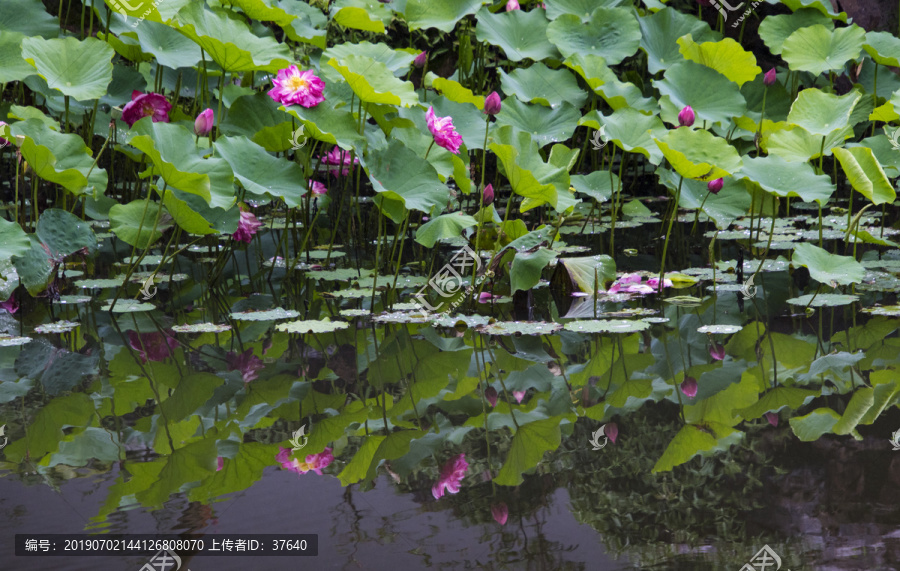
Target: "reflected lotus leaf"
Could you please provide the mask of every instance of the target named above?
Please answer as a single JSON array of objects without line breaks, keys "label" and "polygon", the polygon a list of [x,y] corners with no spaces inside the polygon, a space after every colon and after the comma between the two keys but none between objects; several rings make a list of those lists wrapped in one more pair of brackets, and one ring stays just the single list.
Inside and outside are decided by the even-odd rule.
[{"label": "reflected lotus leaf", "polygon": [[333,322],[326,320],[298,320],[277,325],[276,328],[279,331],[291,333],[326,333],[348,328],[347,322],[337,321]]}]

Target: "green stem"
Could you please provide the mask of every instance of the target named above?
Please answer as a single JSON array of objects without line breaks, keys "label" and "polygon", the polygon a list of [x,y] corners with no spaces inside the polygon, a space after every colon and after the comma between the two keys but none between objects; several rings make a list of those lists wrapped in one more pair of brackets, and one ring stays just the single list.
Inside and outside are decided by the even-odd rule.
[{"label": "green stem", "polygon": [[665,264],[668,246],[674,221],[677,216],[678,208],[683,180],[683,176],[681,176],[679,182],[678,188],[677,188],[673,210],[673,212],[670,218],[663,251],[658,288],[658,292],[662,293],[663,286],[664,282]]}]

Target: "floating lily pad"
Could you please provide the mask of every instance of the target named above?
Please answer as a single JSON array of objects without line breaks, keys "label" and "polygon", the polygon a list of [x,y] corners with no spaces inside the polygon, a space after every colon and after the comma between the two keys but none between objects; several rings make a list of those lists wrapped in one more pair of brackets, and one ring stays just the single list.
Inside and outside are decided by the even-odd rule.
[{"label": "floating lily pad", "polygon": [[[762,272],[784,271],[788,269],[789,262],[784,260],[774,260],[766,259],[762,264]],[[755,260],[744,260],[743,269],[745,274],[751,273],[755,273],[759,265],[759,261]]]},{"label": "floating lily pad", "polygon": [[646,317],[641,320],[653,324],[665,323],[671,320],[669,318],[661,317]]},{"label": "floating lily pad", "polygon": [[831,307],[848,305],[859,300],[858,296],[851,295],[833,294],[821,293],[817,295],[805,295],[795,298],[788,299],[787,303],[798,306],[825,307]]},{"label": "floating lily pad", "polygon": [[[151,311],[157,308],[153,304],[149,303],[141,302],[137,300],[119,299],[112,308],[112,313],[121,313],[138,312]],[[105,311],[110,311],[112,304],[112,300],[109,300],[100,308]]]},{"label": "floating lily pad", "polygon": [[[163,256],[159,255],[147,255],[140,261],[140,265],[144,265],[155,266],[159,265],[163,260]],[[123,258],[122,263],[124,265],[131,265],[141,258],[138,256],[130,256]]]},{"label": "floating lily pad", "polygon": [[372,316],[374,321],[382,323],[426,323],[430,321],[431,316],[421,313],[416,313],[400,311],[395,312],[388,312]]},{"label": "floating lily pad", "polygon": [[739,325],[717,324],[715,325],[706,325],[700,327],[696,330],[700,333],[725,334],[731,334],[736,333],[742,329],[743,327]]},{"label": "floating lily pad", "polygon": [[[185,280],[189,278],[188,274],[177,273],[170,276],[163,272],[160,272],[155,274],[154,279],[154,283],[166,282],[170,280],[176,282]],[[133,283],[143,283],[152,275],[154,275],[150,270],[146,272],[134,272],[129,281]]]},{"label": "floating lily pad", "polygon": [[348,329],[348,324],[342,321],[314,320],[298,320],[277,325],[276,330],[289,333],[327,333],[342,329]]},{"label": "floating lily pad", "polygon": [[900,317],[900,305],[894,305],[890,306],[881,306],[877,307],[863,308],[861,311],[865,313],[869,313],[875,315],[885,316],[892,317]]},{"label": "floating lily pad", "polygon": [[455,327],[461,324],[463,324],[468,327],[473,328],[486,325],[490,319],[488,316],[476,315],[471,315],[467,316],[463,315],[454,315],[452,316],[443,314],[436,318],[432,318],[431,320],[434,325],[446,327]]},{"label": "floating lily pad", "polygon": [[412,311],[419,310],[421,306],[417,303],[395,303],[392,308],[395,311]]},{"label": "floating lily pad", "polygon": [[230,315],[231,319],[249,321],[272,321],[282,319],[296,318],[300,315],[298,311],[294,310],[287,310],[280,308],[275,308],[263,311],[248,311],[232,313]]},{"label": "floating lily pad", "polygon": [[562,328],[559,324],[547,322],[501,322],[499,321],[478,327],[477,331],[481,333],[492,335],[538,335],[549,334],[557,331]]},{"label": "floating lily pad", "polygon": [[19,346],[26,344],[32,341],[32,338],[28,337],[20,337],[16,336],[0,335],[0,347],[4,347]]},{"label": "floating lily pad", "polygon": [[90,302],[93,298],[92,297],[72,295],[65,295],[54,301],[54,303],[65,305],[66,304],[79,304],[86,303]]},{"label": "floating lily pad", "polygon": [[104,289],[120,287],[124,285],[123,281],[120,277],[119,279],[100,279],[78,280],[73,285],[77,287],[86,288],[93,288]]},{"label": "floating lily pad", "polygon": [[173,331],[179,333],[223,333],[233,329],[230,325],[210,323],[205,323],[174,325],[172,328]]},{"label": "floating lily pad", "polygon": [[47,324],[42,324],[35,327],[35,332],[43,334],[60,333],[65,333],[71,331],[80,325],[79,322],[73,322],[62,320],[56,322]]},{"label": "floating lily pad", "polygon": [[631,317],[648,316],[657,314],[658,310],[647,308],[627,308],[619,311],[600,313],[600,317],[626,318]]},{"label": "floating lily pad", "polygon": [[323,270],[307,271],[306,276],[313,279],[332,281],[355,281],[372,274],[371,270],[360,270],[358,273],[356,269],[348,269],[328,270]]},{"label": "floating lily pad", "polygon": [[698,306],[702,304],[702,299],[691,296],[674,296],[665,299],[664,301],[673,305],[685,307],[694,307]]},{"label": "floating lily pad", "polygon": [[339,312],[341,316],[348,317],[363,317],[371,315],[371,311],[363,309],[344,309]]},{"label": "floating lily pad", "polygon": [[567,323],[563,328],[569,331],[593,333],[628,333],[646,330],[650,327],[649,323],[643,320],[586,320]]}]

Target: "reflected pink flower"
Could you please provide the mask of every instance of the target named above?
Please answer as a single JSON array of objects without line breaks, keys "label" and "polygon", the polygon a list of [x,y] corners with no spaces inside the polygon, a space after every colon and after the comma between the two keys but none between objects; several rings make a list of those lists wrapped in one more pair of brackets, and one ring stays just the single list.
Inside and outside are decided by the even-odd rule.
[{"label": "reflected pink flower", "polygon": [[292,450],[288,448],[283,447],[279,447],[279,452],[277,453],[275,458],[277,462],[281,463],[283,468],[288,468],[284,465],[291,463],[291,458]]},{"label": "reflected pink flower", "polygon": [[413,65],[417,68],[423,68],[427,60],[428,52],[426,51],[422,51],[417,55],[413,61]]},{"label": "reflected pink flower", "polygon": [[279,70],[273,82],[274,87],[267,93],[273,100],[284,105],[300,105],[307,108],[315,107],[325,99],[323,94],[325,83],[310,70],[300,71],[297,66],[292,65],[285,69]]},{"label": "reflected pink flower", "polygon": [[0,303],[0,309],[5,309],[8,313],[13,314],[17,312],[19,308],[19,304],[15,298],[15,294],[12,294],[9,299]]},{"label": "reflected pink flower", "polygon": [[691,399],[695,397],[697,393],[698,387],[697,381],[693,377],[687,376],[683,381],[680,386],[681,390],[687,397]]},{"label": "reflected pink flower", "polygon": [[334,457],[332,453],[332,448],[327,447],[320,453],[306,456],[306,462],[300,465],[301,473],[305,473],[308,471],[312,471],[319,475],[322,475],[322,470],[330,465],[334,461]]},{"label": "reflected pink flower", "polygon": [[143,363],[148,361],[160,362],[173,355],[174,348],[178,346],[177,340],[167,332],[163,333],[156,331],[140,334],[130,329],[127,333],[129,346],[139,354]]},{"label": "reflected pink flower", "polygon": [[326,194],[328,189],[325,185],[318,181],[310,180],[309,183],[309,187],[313,194],[322,195]]},{"label": "reflected pink flower", "polygon": [[488,401],[492,407],[496,407],[498,399],[498,394],[497,390],[493,387],[488,387],[484,393],[485,397]]},{"label": "reflected pink flower", "polygon": [[690,106],[685,106],[678,115],[679,125],[689,127],[693,125],[695,121],[695,114],[693,110]]},{"label": "reflected pink flower", "polygon": [[707,186],[708,187],[708,191],[714,194],[718,194],[723,187],[724,183],[724,178],[719,178],[710,181]]},{"label": "reflected pink flower", "polygon": [[446,149],[452,153],[458,154],[460,146],[462,142],[462,137],[454,129],[451,117],[439,117],[435,116],[434,107],[429,107],[426,117],[427,125],[434,138],[435,143],[439,146]]},{"label": "reflected pink flower", "polygon": [[233,352],[229,352],[226,357],[226,362],[230,371],[237,370],[241,372],[244,384],[258,378],[258,372],[264,368],[264,362],[253,354],[253,349],[250,348],[240,354]]},{"label": "reflected pink flower", "polygon": [[712,358],[717,361],[722,361],[725,356],[725,349],[723,345],[719,344],[713,344],[709,349],[709,353]]},{"label": "reflected pink flower", "polygon": [[262,224],[256,217],[255,215],[242,209],[241,208],[239,223],[236,231],[232,234],[232,238],[237,241],[241,241],[248,244],[252,242],[252,237],[257,233],[258,229]]},{"label": "reflected pink flower", "polygon": [[169,118],[168,114],[172,107],[163,95],[156,93],[142,93],[138,91],[133,91],[132,96],[132,100],[125,105],[122,110],[122,120],[126,122],[130,128],[136,122],[141,119],[148,116],[152,117],[152,122],[169,122]]},{"label": "reflected pink flower", "polygon": [[509,0],[506,5],[506,11],[510,11],[519,10],[520,8],[519,2],[516,0]]},{"label": "reflected pink flower", "polygon": [[614,444],[618,435],[618,428],[616,423],[608,423],[605,427],[604,432],[607,437],[608,437]]},{"label": "reflected pink flower", "polygon": [[219,456],[218,458],[217,456],[217,472],[222,470],[224,466],[224,457]]},{"label": "reflected pink flower", "polygon": [[205,136],[210,133],[215,123],[213,109],[207,108],[196,117],[194,125],[194,131],[197,136]]},{"label": "reflected pink flower", "polygon": [[478,297],[478,302],[484,304],[482,303],[487,303],[496,298],[502,297],[497,295],[493,295],[488,292],[481,292]]},{"label": "reflected pink flower", "polygon": [[337,146],[335,146],[330,152],[320,158],[322,163],[328,165],[344,166],[344,169],[332,168],[327,169],[334,175],[337,176],[338,171],[343,176],[347,176],[349,172],[349,166],[351,163],[355,164],[359,164],[359,160],[356,156],[351,160],[351,155],[350,151],[346,151]]},{"label": "reflected pink flower", "polygon": [[774,67],[764,74],[764,85],[769,86],[773,85],[777,79],[776,74],[776,70]]},{"label": "reflected pink flower", "polygon": [[495,115],[501,111],[502,105],[501,100],[499,94],[495,91],[486,97],[484,107],[483,113],[490,115]]},{"label": "reflected pink flower", "polygon": [[779,417],[777,413],[773,412],[769,412],[764,415],[766,419],[772,427],[777,427],[779,422]]},{"label": "reflected pink flower", "polygon": [[521,403],[523,399],[526,394],[526,391],[517,391],[513,390],[513,395],[517,403]]},{"label": "reflected pink flower", "polygon": [[501,525],[505,525],[508,519],[508,506],[503,502],[491,505],[491,510],[494,520]]},{"label": "reflected pink flower", "polygon": [[462,482],[469,465],[465,460],[465,454],[461,454],[449,460],[443,467],[437,481],[432,488],[432,493],[435,499],[440,499],[444,494],[445,490],[452,494],[458,493]]}]

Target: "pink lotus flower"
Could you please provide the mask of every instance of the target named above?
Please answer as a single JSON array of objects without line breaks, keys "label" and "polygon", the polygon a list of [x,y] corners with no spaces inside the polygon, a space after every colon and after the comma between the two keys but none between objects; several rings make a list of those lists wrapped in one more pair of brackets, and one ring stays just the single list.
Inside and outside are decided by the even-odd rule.
[{"label": "pink lotus flower", "polygon": [[422,51],[417,55],[413,61],[413,65],[417,68],[423,68],[427,60],[428,52],[426,51]]},{"label": "pink lotus flower", "polygon": [[520,8],[519,2],[516,0],[509,0],[506,5],[506,11],[510,11],[519,10]]},{"label": "pink lotus flower", "polygon": [[258,378],[258,372],[264,368],[264,362],[253,354],[253,349],[250,348],[240,354],[233,352],[229,352],[226,357],[226,362],[230,371],[237,370],[241,372],[244,384],[250,382]]},{"label": "pink lotus flower", "polygon": [[723,345],[719,344],[713,344],[709,349],[709,353],[712,358],[717,361],[722,361],[725,356],[725,349]]},{"label": "pink lotus flower", "polygon": [[172,106],[163,95],[156,93],[142,93],[138,91],[133,91],[132,96],[132,100],[125,105],[122,110],[122,118],[130,127],[139,120],[145,117],[152,117],[152,122],[169,122],[168,112],[171,110]]},{"label": "pink lotus flower", "polygon": [[293,65],[279,71],[273,82],[274,87],[267,93],[273,100],[284,105],[292,105],[296,104],[308,108],[316,106],[325,99],[323,94],[325,83],[310,70],[300,71],[297,66]]},{"label": "pink lotus flower", "polygon": [[614,444],[618,435],[618,428],[616,423],[608,423],[605,427],[604,432],[607,437],[608,437]]},{"label": "pink lotus flower", "polygon": [[453,153],[458,154],[460,146],[462,142],[462,137],[454,129],[451,117],[436,117],[432,106],[426,114],[426,119],[428,128],[433,135],[435,143]]},{"label": "pink lotus flower", "polygon": [[513,390],[513,395],[517,403],[521,403],[523,399],[526,394],[526,391],[517,391]]},{"label": "pink lotus flower", "polygon": [[678,115],[679,125],[689,127],[693,125],[695,121],[695,114],[690,106],[685,106]]},{"label": "pink lotus flower", "polygon": [[484,107],[483,113],[490,115],[495,115],[501,111],[502,105],[500,97],[495,90],[486,97]]},{"label": "pink lotus flower", "polygon": [[252,242],[252,237],[257,233],[258,229],[262,224],[256,217],[255,215],[242,209],[241,208],[239,223],[236,231],[232,234],[232,238],[237,241],[241,241],[248,244]]},{"label": "pink lotus flower", "polygon": [[483,191],[484,202],[484,206],[487,206],[493,203],[495,197],[493,188],[491,184],[488,184]]},{"label": "pink lotus flower", "polygon": [[15,298],[15,294],[12,294],[9,299],[0,303],[0,309],[5,309],[8,313],[13,314],[17,312],[19,308],[19,304]]},{"label": "pink lotus flower", "polygon": [[[1,148],[10,142],[7,139],[0,137],[0,148]],[[0,130],[4,127],[10,125],[4,121],[0,121]]]},{"label": "pink lotus flower", "polygon": [[494,520],[501,525],[505,525],[508,519],[508,506],[503,502],[491,505],[491,510]]},{"label": "pink lotus flower", "polygon": [[459,492],[462,480],[468,468],[468,464],[465,460],[465,454],[461,454],[449,460],[443,467],[437,481],[432,488],[432,493],[435,499],[439,499],[444,496],[444,491],[454,494]]},{"label": "pink lotus flower", "polygon": [[224,457],[219,456],[218,458],[217,456],[217,472],[222,470],[224,466]]},{"label": "pink lotus flower", "polygon": [[342,150],[339,146],[335,146],[330,152],[320,158],[323,164],[330,165],[344,166],[344,169],[330,168],[331,173],[337,176],[338,171],[343,176],[347,176],[349,172],[349,166],[351,163],[356,164],[360,163],[358,157],[353,157],[351,161],[351,152]]},{"label": "pink lotus flower", "polygon": [[698,388],[697,381],[692,377],[687,376],[683,381],[680,386],[681,390],[687,397],[692,399],[696,396]]},{"label": "pink lotus flower", "polygon": [[[658,291],[659,281],[659,277],[653,277],[648,279],[647,283],[654,291]],[[664,278],[663,283],[663,287],[673,287],[673,283],[669,278]]]},{"label": "pink lotus flower", "polygon": [[279,451],[276,457],[276,461],[282,464],[282,468],[300,474],[304,474],[310,471],[316,472],[318,475],[322,475],[322,470],[328,466],[334,461],[334,457],[332,453],[332,448],[326,447],[322,453],[307,456],[304,462],[291,458],[292,450],[284,447],[279,447]]},{"label": "pink lotus flower", "polygon": [[769,86],[773,85],[777,79],[776,74],[776,70],[774,67],[764,74],[764,85]]},{"label": "pink lotus flower", "polygon": [[323,195],[327,193],[327,189],[324,184],[310,179],[309,183],[309,187],[313,194],[319,195]]},{"label": "pink lotus flower", "polygon": [[163,333],[156,331],[145,333],[138,333],[130,329],[127,333],[129,346],[139,354],[143,363],[149,361],[160,362],[171,356],[174,348],[178,346],[177,340],[167,332]]},{"label": "pink lotus flower", "polygon": [[498,394],[497,390],[493,387],[488,387],[484,393],[485,397],[488,401],[492,407],[496,407],[498,399]]},{"label": "pink lotus flower", "polygon": [[[659,282],[658,277],[649,278],[646,283],[642,283],[642,277],[636,273],[624,275],[615,281],[610,287],[607,293],[625,293],[648,294],[653,293],[658,290]],[[664,279],[664,287],[672,287],[673,283],[668,279]]]},{"label": "pink lotus flower", "polygon": [[194,131],[197,136],[205,136],[210,133],[215,123],[213,109],[207,108],[196,117],[194,125]]},{"label": "pink lotus flower", "polygon": [[778,414],[774,412],[769,412],[765,414],[767,422],[774,427],[778,427],[779,418]]},{"label": "pink lotus flower", "polygon": [[719,178],[710,181],[707,186],[708,191],[714,194],[718,194],[721,189],[723,188],[724,182],[723,178]]},{"label": "pink lotus flower", "polygon": [[487,303],[496,298],[502,297],[497,295],[493,295],[488,292],[481,292],[478,297],[478,303],[483,303],[481,304]]}]

